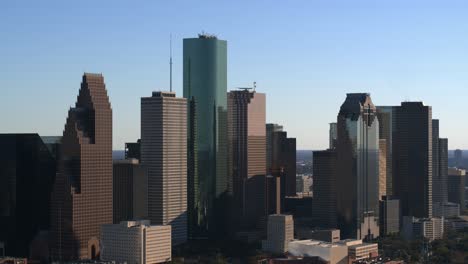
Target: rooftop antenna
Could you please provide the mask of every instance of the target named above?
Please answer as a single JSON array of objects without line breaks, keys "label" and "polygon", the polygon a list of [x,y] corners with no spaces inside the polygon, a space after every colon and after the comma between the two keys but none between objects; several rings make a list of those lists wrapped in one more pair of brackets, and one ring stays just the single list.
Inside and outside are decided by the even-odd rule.
[{"label": "rooftop antenna", "polygon": [[254,93],[256,88],[256,83],[254,80],[253,85],[252,87],[236,87],[237,89],[246,91],[251,90],[253,90]]},{"label": "rooftop antenna", "polygon": [[173,65],[172,60],[172,34],[170,34],[170,63],[169,61],[170,67],[170,92],[172,92],[172,63]]}]

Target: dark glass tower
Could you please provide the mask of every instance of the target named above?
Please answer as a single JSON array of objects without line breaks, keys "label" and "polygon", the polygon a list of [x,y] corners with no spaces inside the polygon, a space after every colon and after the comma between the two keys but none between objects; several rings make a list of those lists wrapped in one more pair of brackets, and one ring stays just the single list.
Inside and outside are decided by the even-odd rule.
[{"label": "dark glass tower", "polygon": [[[196,38],[183,39],[183,95],[189,100],[188,123],[189,130],[188,141],[189,158],[197,159],[196,161],[188,160],[188,166],[197,166],[188,169],[188,182],[196,185],[188,187],[198,190],[196,195],[191,196],[197,200],[188,202],[196,208],[188,208],[190,215],[190,236],[204,237],[208,235],[219,235],[220,226],[224,221],[224,214],[227,189],[227,151],[228,146],[227,137],[227,42],[210,35],[200,35]],[[192,147],[196,153],[190,153]]]},{"label": "dark glass tower", "polygon": [[38,134],[0,134],[0,145],[3,149],[0,153],[0,242],[4,243],[5,249],[4,253],[8,256],[23,257],[28,257],[29,253],[30,243],[40,230],[48,230],[49,226],[49,210],[50,194],[55,176],[56,168],[56,163],[54,155],[43,142]]},{"label": "dark glass tower", "polygon": [[95,259],[99,253],[99,247],[100,229],[102,224],[109,224],[113,222],[112,193],[113,185],[112,164],[112,111],[102,74],[84,73],[75,107],[69,109],[68,115],[63,133],[58,170],[51,198],[51,228],[50,232],[51,240],[50,248],[52,260]]},{"label": "dark glass tower", "polygon": [[430,106],[424,106],[422,102],[403,102],[400,106],[396,108],[396,120],[393,147],[393,161],[394,163],[393,176],[394,195],[400,200],[401,216],[412,216],[422,218],[432,216],[432,186],[433,164],[432,110]]},{"label": "dark glass tower", "polygon": [[337,190],[338,226],[344,238],[355,238],[360,239],[377,237],[379,234],[378,222],[379,210],[378,184],[379,178],[379,122],[377,118],[376,108],[372,102],[369,94],[363,93],[347,94],[347,98],[340,108],[337,125],[338,130],[337,147],[337,165],[339,163],[337,177]]},{"label": "dark glass tower", "polygon": [[313,212],[314,224],[317,226],[327,228],[337,228],[337,207],[336,203],[337,193],[336,189],[337,185],[336,176],[337,178],[337,171],[336,150],[327,150],[323,151],[313,151],[313,195],[314,193],[313,202]]}]

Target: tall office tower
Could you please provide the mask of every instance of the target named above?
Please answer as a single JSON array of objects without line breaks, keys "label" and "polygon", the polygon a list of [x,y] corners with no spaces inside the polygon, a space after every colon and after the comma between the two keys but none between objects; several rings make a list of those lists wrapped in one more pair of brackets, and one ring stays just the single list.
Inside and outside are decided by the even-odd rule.
[{"label": "tall office tower", "polygon": [[270,150],[271,152],[271,167],[269,170],[272,176],[280,178],[280,190],[281,194],[280,196],[281,210],[284,210],[284,200],[286,196],[296,196],[296,138],[287,138],[287,132],[279,131],[271,133],[271,140],[272,146]]},{"label": "tall office tower", "polygon": [[447,178],[448,176],[448,139],[446,138],[440,138],[438,139],[439,151],[439,155],[438,153],[439,161],[439,181],[434,184],[438,184],[437,188],[440,195],[440,200],[443,205],[448,202]]},{"label": "tall office tower", "polygon": [[443,205],[442,198],[441,189],[436,184],[440,182],[439,171],[440,173],[439,166],[439,119],[433,119],[432,122],[432,180],[432,211],[433,215],[438,215],[437,210]]},{"label": "tall office tower", "polygon": [[428,217],[432,217],[432,155],[433,151],[432,146],[432,111],[430,106],[424,106],[422,102],[403,102],[396,110],[396,120],[393,147],[393,161],[395,165],[393,170],[394,196],[400,200],[401,212],[403,216]]},{"label": "tall office tower", "polygon": [[347,95],[345,102],[341,106],[338,116],[337,164],[339,164],[337,175],[337,191],[338,227],[341,231],[343,237],[360,239],[378,237],[379,233],[378,223],[379,209],[379,122],[376,115],[376,109],[369,94],[363,93],[353,93]]},{"label": "tall office tower", "polygon": [[387,163],[387,144],[385,139],[379,139],[379,195],[378,193],[379,200],[383,198],[382,197],[387,195],[387,179],[386,181],[387,175],[387,167],[386,169]]},{"label": "tall office tower", "polygon": [[125,143],[125,159],[135,159],[140,160],[141,156],[141,140],[139,139],[138,138],[137,142]]},{"label": "tall office tower", "polygon": [[191,102],[188,113],[188,122],[189,130],[196,130],[189,133],[188,144],[195,153],[190,154],[189,148],[189,157],[195,160],[188,163],[194,168],[188,168],[189,174],[189,182],[196,184],[195,188],[198,194],[194,196],[197,200],[193,202],[189,201],[189,204],[196,207],[190,209],[196,218],[191,222],[195,225],[190,227],[194,236],[202,237],[209,235],[218,236],[224,222],[226,194],[228,188],[227,183],[228,142],[227,135],[227,42],[211,35],[200,34],[198,38],[183,39],[183,91],[184,97]]},{"label": "tall office tower", "polygon": [[330,123],[329,132],[329,149],[334,149],[336,148],[337,134],[337,124],[335,121],[334,123]]},{"label": "tall office tower", "polygon": [[147,170],[141,165],[137,159],[126,159],[124,160],[114,160],[113,165],[113,223],[117,224],[124,221],[139,219],[147,219],[148,215],[147,208],[147,203],[148,199],[147,195],[148,187]]},{"label": "tall office tower", "polygon": [[273,155],[274,137],[274,133],[277,132],[283,132],[283,126],[281,125],[269,123],[270,124],[266,124],[266,138],[267,144],[266,142],[267,164],[267,174],[271,174],[272,164]]},{"label": "tall office tower", "polygon": [[0,134],[0,145],[2,149],[0,153],[0,244],[3,244],[4,250],[2,255],[20,257],[28,257],[31,242],[38,233],[42,230],[47,230],[49,226],[50,194],[55,176],[56,170],[56,161],[54,156],[41,139],[38,134]]},{"label": "tall office tower", "polygon": [[385,236],[391,234],[398,233],[400,229],[400,211],[399,200],[391,198],[387,196],[383,196],[380,202],[380,218],[379,216],[380,224],[380,235]]},{"label": "tall office tower", "polygon": [[448,201],[452,203],[456,203],[460,205],[460,211],[462,212],[466,209],[465,198],[465,190],[466,172],[465,170],[456,168],[449,168],[448,173],[447,188],[448,186]]},{"label": "tall office tower", "polygon": [[336,180],[337,176],[337,168],[336,151],[332,150],[327,150],[323,151],[313,151],[313,176],[314,180],[313,187],[313,212],[314,224],[319,227],[328,228],[337,228],[337,207],[336,200],[338,195],[336,190],[337,184]]},{"label": "tall office tower", "polygon": [[246,90],[228,92],[228,134],[230,155],[229,163],[229,172],[228,177],[233,186],[234,218],[239,218],[236,222],[240,224],[240,228],[254,228],[261,218],[266,218],[265,194],[266,188],[265,180],[266,166],[266,133],[265,129],[266,111],[266,98],[265,94]]},{"label": "tall office tower", "polygon": [[395,116],[396,106],[377,106],[377,114],[379,122],[379,138],[386,140],[386,193],[388,195],[393,195],[393,140],[396,120]]},{"label": "tall office tower", "polygon": [[462,166],[463,160],[463,154],[462,150],[458,149],[457,148],[454,152],[454,154],[455,166],[458,167]]},{"label": "tall office tower", "polygon": [[275,176],[271,175],[267,175],[266,178],[266,203],[267,213],[268,215],[273,214],[280,214],[281,212],[281,179],[279,173]]},{"label": "tall office tower", "polygon": [[172,225],[172,245],[178,245],[187,241],[187,100],[183,98],[177,98],[174,92],[153,92],[151,97],[141,97],[141,164],[147,169],[148,177],[148,217],[153,225]]},{"label": "tall office tower", "polygon": [[69,110],[63,134],[57,175],[52,193],[51,212],[51,259],[56,260],[87,259],[95,259],[99,253],[100,225],[113,222],[112,193],[112,112],[103,77],[101,74],[84,73],[75,107]]}]

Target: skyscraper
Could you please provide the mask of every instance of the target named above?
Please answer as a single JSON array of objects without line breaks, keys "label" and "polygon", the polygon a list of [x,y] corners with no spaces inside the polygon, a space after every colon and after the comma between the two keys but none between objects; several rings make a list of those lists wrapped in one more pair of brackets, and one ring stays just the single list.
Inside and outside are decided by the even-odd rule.
[{"label": "skyscraper", "polygon": [[454,152],[455,167],[456,165],[457,167],[462,166],[463,160],[463,151],[459,149],[456,149]]},{"label": "skyscraper", "polygon": [[53,260],[88,259],[95,259],[99,253],[100,225],[112,223],[112,128],[112,112],[103,77],[101,74],[84,73],[75,108],[70,108],[63,133],[58,171],[53,189],[51,203],[51,256]]},{"label": "skyscraper", "polygon": [[396,106],[377,106],[377,114],[379,122],[379,138],[387,140],[386,141],[386,194],[391,196],[393,193],[393,140],[395,128],[395,124],[396,120],[395,113]]},{"label": "skyscraper", "polygon": [[188,124],[190,132],[188,139],[193,153],[188,156],[194,160],[188,160],[189,165],[194,166],[188,168],[189,174],[189,182],[197,185],[192,188],[197,190],[197,195],[192,195],[195,200],[188,203],[196,208],[189,208],[193,213],[194,218],[190,228],[194,236],[220,235],[217,231],[224,220],[223,213],[226,207],[224,203],[227,190],[227,163],[228,159],[227,124],[227,42],[212,35],[200,34],[198,38],[191,38],[183,40],[183,88],[184,98],[189,99]]},{"label": "skyscraper", "polygon": [[148,185],[147,172],[145,168],[141,165],[137,159],[127,159],[123,160],[114,160],[113,165],[113,223],[117,224],[122,221],[126,221],[138,219],[147,219],[148,215],[147,208],[148,196],[147,198]]},{"label": "skyscraper", "polygon": [[337,124],[335,121],[334,123],[330,123],[329,132],[329,149],[334,149],[336,148],[337,134]]},{"label": "skyscraper", "polygon": [[460,211],[462,212],[466,209],[465,202],[465,190],[466,172],[465,170],[456,168],[449,168],[447,184],[448,188],[448,201],[452,203],[456,203],[460,205]]},{"label": "skyscraper", "polygon": [[174,92],[153,92],[152,97],[141,97],[141,164],[147,169],[148,177],[148,217],[153,225],[172,225],[172,244],[177,245],[187,241],[187,106],[187,100],[183,98],[177,98]]},{"label": "skyscraper", "polygon": [[282,132],[283,130],[283,126],[277,124],[273,124],[269,123],[271,124],[266,124],[266,135],[267,141],[266,145],[267,165],[267,174],[271,174],[272,165],[273,153],[273,144],[274,146],[273,138],[274,140],[273,133],[276,132]]},{"label": "skyscraper", "polygon": [[229,182],[233,185],[234,218],[237,218],[241,228],[254,228],[261,218],[265,219],[266,215],[266,205],[265,196],[266,186],[265,182],[266,166],[266,132],[265,128],[266,110],[266,99],[265,94],[246,90],[228,92],[228,132],[230,156],[229,169]]},{"label": "skyscraper", "polygon": [[343,237],[360,239],[377,237],[379,234],[378,222],[379,210],[379,188],[378,184],[379,180],[379,121],[377,117],[376,109],[369,94],[362,93],[347,94],[345,102],[341,105],[337,124],[338,128],[337,153],[338,170],[337,177],[337,190],[338,226],[342,233]]},{"label": "skyscraper", "polygon": [[313,177],[314,181],[313,186],[313,212],[314,224],[319,227],[328,228],[336,228],[337,226],[337,194],[336,188],[338,184],[336,180],[337,176],[337,170],[336,151],[332,150],[327,150],[323,151],[313,151]]},{"label": "skyscraper", "polygon": [[393,169],[394,194],[400,201],[402,216],[428,217],[432,217],[432,179],[433,161],[432,156],[433,152],[432,139],[432,110],[430,106],[424,106],[422,102],[403,102],[400,106],[396,108],[396,124],[394,136],[393,153],[394,171]]},{"label": "skyscraper", "polygon": [[0,153],[0,244],[4,244],[5,250],[3,253],[7,256],[24,257],[28,257],[31,242],[40,231],[49,229],[50,195],[56,172],[56,161],[53,152],[48,149],[46,145],[38,134],[0,134],[0,145],[2,149]]}]

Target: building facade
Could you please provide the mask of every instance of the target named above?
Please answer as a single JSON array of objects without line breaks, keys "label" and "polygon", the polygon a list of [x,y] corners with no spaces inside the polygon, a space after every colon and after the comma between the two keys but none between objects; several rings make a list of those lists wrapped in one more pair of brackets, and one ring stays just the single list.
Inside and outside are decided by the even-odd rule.
[{"label": "building facade", "polygon": [[393,154],[394,168],[393,172],[394,192],[396,198],[400,200],[402,216],[413,216],[421,218],[432,217],[432,183],[433,161],[432,156],[433,152],[432,139],[432,110],[430,106],[425,106],[420,102],[403,102],[400,106],[396,108],[396,132],[393,139]]},{"label": "building facade", "polygon": [[179,98],[172,92],[153,92],[152,97],[141,97],[141,164],[147,169],[148,175],[148,217],[152,225],[172,225],[172,245],[178,245],[187,241],[187,106],[187,99]]},{"label": "building facade", "polygon": [[314,179],[313,190],[314,195],[313,200],[313,211],[314,225],[325,228],[337,228],[337,222],[337,162],[336,151],[332,150],[326,150],[324,151],[314,151],[313,156],[313,175]]},{"label": "building facade", "polygon": [[118,224],[109,224],[103,225],[101,230],[102,236],[101,242],[102,246],[101,260],[108,261],[114,261],[117,263],[135,263],[139,264],[162,263],[167,263],[171,261],[171,225],[150,225],[150,220],[141,220],[139,221],[123,221]]},{"label": "building facade", "polygon": [[265,251],[277,254],[283,254],[288,251],[288,243],[294,239],[294,224],[293,217],[290,215],[275,214],[268,217],[267,240],[262,241],[262,249]]},{"label": "building facade", "polygon": [[386,140],[386,183],[386,194],[390,196],[393,195],[393,139],[395,131],[396,125],[396,116],[395,112],[397,107],[393,106],[377,106],[377,114],[379,122],[379,138]]},{"label": "building facade", "polygon": [[360,93],[356,94],[347,94],[346,101],[342,104],[338,117],[337,164],[339,164],[337,175],[337,206],[338,226],[343,238],[370,239],[378,237],[379,233],[378,223],[379,209],[379,123],[377,117],[376,109],[372,102],[370,95],[365,93]]},{"label": "building facade", "polygon": [[188,135],[188,141],[191,153],[189,163],[189,182],[195,186],[189,187],[197,190],[197,195],[191,196],[195,201],[189,202],[191,215],[190,229],[191,236],[200,237],[205,237],[209,235],[218,236],[223,228],[222,224],[225,218],[225,205],[228,186],[227,168],[228,156],[227,121],[227,42],[211,35],[202,34],[197,38],[183,39],[183,96],[189,101],[188,118],[188,126],[191,131]]},{"label": "building facade", "polygon": [[385,139],[380,139],[379,142],[379,192],[378,196],[381,201],[382,197],[387,195],[387,167],[386,169],[387,163],[387,144]]},{"label": "building facade", "polygon": [[392,234],[399,233],[400,229],[400,211],[399,200],[390,198],[389,196],[383,196],[380,202],[380,236],[384,236]]},{"label": "building facade", "polygon": [[335,122],[329,124],[329,149],[334,149],[336,148],[337,134],[337,123]]},{"label": "building facade", "polygon": [[103,77],[101,74],[84,73],[81,85],[75,106],[69,110],[62,138],[59,164],[51,198],[51,224],[50,235],[51,239],[50,250],[52,260],[95,259],[99,253],[100,225],[112,223],[113,219],[112,196],[112,112]]},{"label": "building facade", "polygon": [[462,169],[454,168],[449,168],[448,173],[448,179],[447,183],[448,191],[448,202],[455,203],[460,205],[460,212],[463,212],[466,208],[465,195],[465,191],[466,171]]},{"label": "building facade", "polygon": [[56,171],[56,161],[55,156],[38,134],[0,134],[0,144],[2,148],[0,155],[0,242],[4,247],[4,255],[8,256],[25,257],[29,257],[29,248],[34,238],[40,231],[49,229],[50,197]]},{"label": "building facade", "polygon": [[137,219],[147,219],[148,215],[147,209],[148,207],[148,184],[147,171],[144,167],[140,165],[138,159],[128,159],[124,160],[113,160],[113,223],[116,224],[125,221]]},{"label": "building facade", "polygon": [[232,219],[238,219],[239,228],[255,228],[259,221],[265,220],[267,214],[265,197],[266,185],[265,179],[266,169],[266,132],[265,128],[266,112],[266,98],[265,94],[246,90],[228,92],[228,128],[229,150],[229,167],[228,182],[232,187],[233,208],[234,210]]}]

